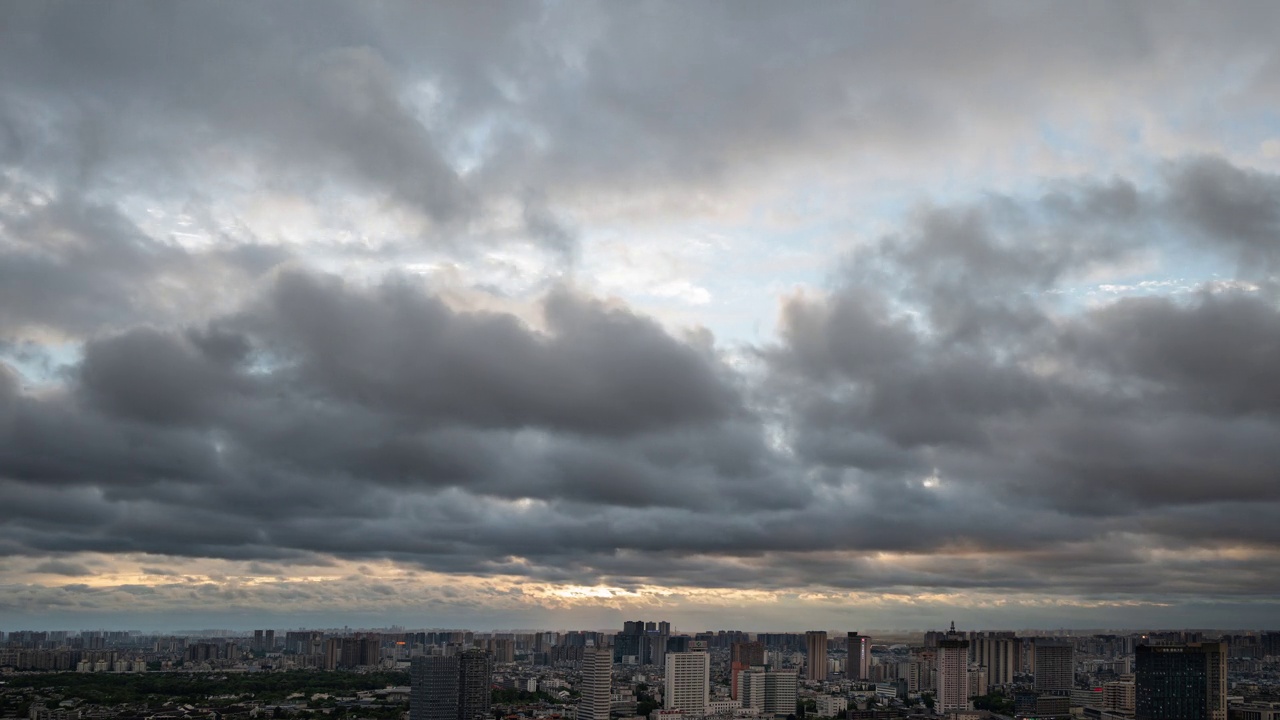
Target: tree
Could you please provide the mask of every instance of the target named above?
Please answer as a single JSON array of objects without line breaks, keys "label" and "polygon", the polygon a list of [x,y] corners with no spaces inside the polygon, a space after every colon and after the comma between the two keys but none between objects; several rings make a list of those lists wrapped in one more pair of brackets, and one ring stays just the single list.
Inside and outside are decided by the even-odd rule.
[{"label": "tree", "polygon": [[924,693],[922,696],[922,700],[926,708],[931,711],[935,708],[935,700],[934,696],[930,693]]}]

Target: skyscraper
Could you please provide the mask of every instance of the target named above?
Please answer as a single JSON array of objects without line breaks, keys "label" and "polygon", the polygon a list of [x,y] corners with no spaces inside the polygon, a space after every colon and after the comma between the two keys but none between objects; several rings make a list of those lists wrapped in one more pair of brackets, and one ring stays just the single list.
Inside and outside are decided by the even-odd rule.
[{"label": "skyscraper", "polygon": [[806,668],[806,677],[807,681],[820,682],[825,681],[827,677],[827,633],[823,631],[807,631],[806,636],[807,659]]},{"label": "skyscraper", "polygon": [[1140,645],[1135,650],[1135,709],[1138,720],[1227,720],[1226,691],[1227,648],[1224,642],[1156,646]]},{"label": "skyscraper", "polygon": [[938,641],[937,654],[937,699],[936,709],[942,712],[969,709],[969,684],[968,641],[948,635],[948,639]]},{"label": "skyscraper", "polygon": [[1034,646],[1034,689],[1041,693],[1068,695],[1074,686],[1074,645],[1072,641],[1054,640],[1043,638],[1036,638]]},{"label": "skyscraper", "polygon": [[427,656],[412,658],[411,665],[410,720],[458,720],[459,678],[458,657]]},{"label": "skyscraper", "polygon": [[451,657],[437,656],[416,657],[411,662],[411,689],[410,720],[483,720],[489,716],[492,669],[492,659],[486,651],[472,649]]},{"label": "skyscraper", "polygon": [[710,656],[705,652],[674,652],[666,654],[666,665],[664,699],[664,708],[670,710],[681,710],[688,714],[695,715],[705,715],[710,693]]},{"label": "skyscraper", "polygon": [[857,632],[849,632],[847,637],[848,649],[848,656],[846,672],[846,677],[861,680],[869,679],[870,673],[870,637],[862,636]]},{"label": "skyscraper", "polygon": [[577,720],[609,720],[611,696],[612,650],[605,648],[588,647],[584,650],[582,666],[581,698],[577,714]]}]

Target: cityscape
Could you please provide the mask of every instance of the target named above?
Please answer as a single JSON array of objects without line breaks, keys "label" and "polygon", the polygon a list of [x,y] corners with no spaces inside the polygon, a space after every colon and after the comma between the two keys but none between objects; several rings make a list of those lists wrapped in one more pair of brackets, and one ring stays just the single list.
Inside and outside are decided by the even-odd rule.
[{"label": "cityscape", "polygon": [[[615,631],[476,632],[464,630],[273,630],[156,635],[129,631],[12,631],[0,651],[0,697],[7,719],[60,720],[338,717],[377,720],[732,720],[741,718],[863,720],[940,717],[955,720],[1018,718],[1122,720],[1280,720],[1280,632],[1167,631],[1090,633],[939,630],[874,637],[857,631],[759,632],[729,631],[681,632],[669,622],[636,620]],[[128,695],[141,679],[150,678],[147,696]],[[207,689],[188,699],[194,677]]]}]

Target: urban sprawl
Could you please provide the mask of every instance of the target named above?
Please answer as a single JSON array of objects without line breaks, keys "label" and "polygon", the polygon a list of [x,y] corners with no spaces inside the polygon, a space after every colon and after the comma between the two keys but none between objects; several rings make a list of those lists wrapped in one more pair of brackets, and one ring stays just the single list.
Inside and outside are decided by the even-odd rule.
[{"label": "urban sprawl", "polygon": [[238,718],[365,720],[687,720],[753,718],[794,720],[924,718],[1080,718],[1096,720],[1280,720],[1280,632],[1179,631],[1072,633],[935,630],[921,633],[675,631],[669,622],[627,621],[621,631],[474,632],[459,630],[298,630],[212,631],[160,635],[129,631],[15,631],[0,635],[0,714],[33,720],[230,720]]}]

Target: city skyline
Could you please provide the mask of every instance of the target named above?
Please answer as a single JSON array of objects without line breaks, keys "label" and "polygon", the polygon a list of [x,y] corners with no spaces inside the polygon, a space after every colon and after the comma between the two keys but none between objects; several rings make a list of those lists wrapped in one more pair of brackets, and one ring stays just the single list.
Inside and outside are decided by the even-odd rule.
[{"label": "city skyline", "polygon": [[0,5],[0,360],[0,629],[340,626],[613,627],[634,616],[660,616],[686,628],[926,628],[1267,627],[1280,612],[1280,89],[1280,4],[1259,2],[1094,4],[817,2],[794,5],[707,3],[101,2],[70,1]]}]

